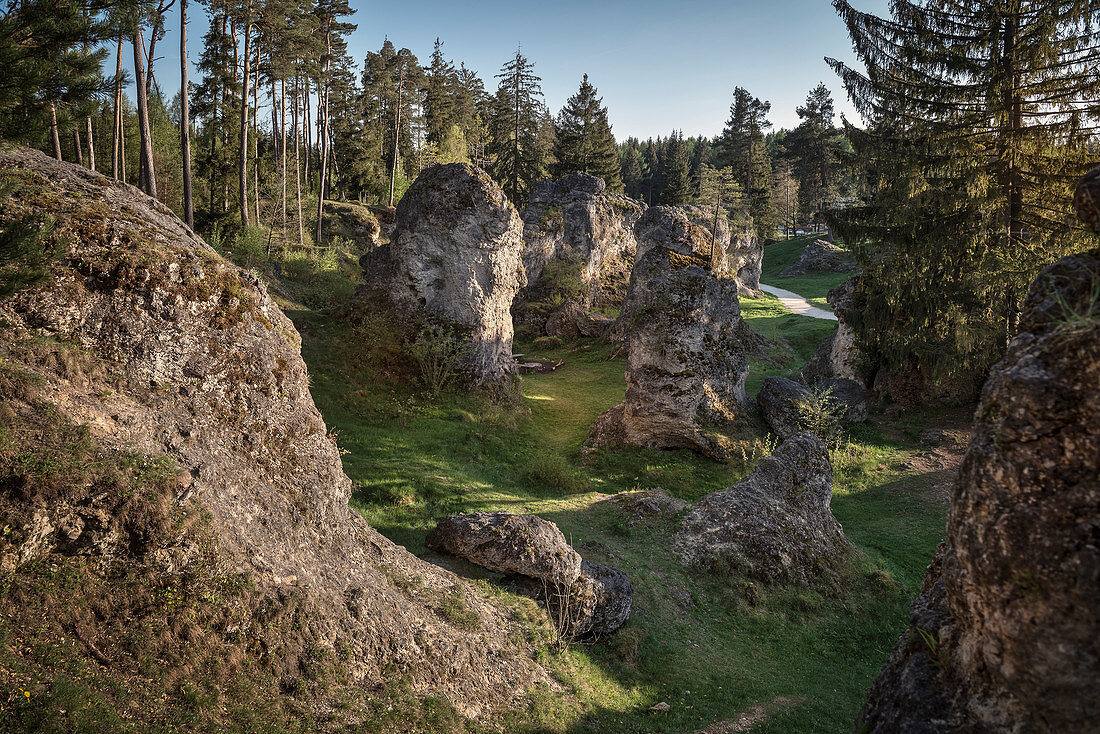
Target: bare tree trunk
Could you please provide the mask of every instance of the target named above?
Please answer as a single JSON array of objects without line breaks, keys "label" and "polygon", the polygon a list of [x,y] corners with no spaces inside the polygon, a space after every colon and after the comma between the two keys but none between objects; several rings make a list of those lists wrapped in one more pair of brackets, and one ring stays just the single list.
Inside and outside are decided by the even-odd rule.
[{"label": "bare tree trunk", "polygon": [[286,125],[286,101],[285,80],[280,78],[280,131],[281,171],[281,197],[282,219],[282,230],[285,239],[287,220],[287,148]]},{"label": "bare tree trunk", "polygon": [[312,128],[311,99],[310,81],[307,73],[303,74],[304,100],[305,107],[304,114],[304,124],[303,128],[305,145],[305,165],[304,167],[307,189],[311,186],[312,153],[313,149]]},{"label": "bare tree trunk", "polygon": [[189,105],[187,35],[187,0],[181,0],[181,33],[180,46],[181,68],[181,112],[180,123],[183,188],[183,205],[186,224],[190,227],[194,227],[193,195],[191,173],[190,135],[189,122]]},{"label": "bare tree trunk", "polygon": [[157,198],[157,187],[148,108],[148,98],[146,92],[147,79],[142,50],[144,45],[142,28],[139,20],[135,18],[135,24],[133,35],[135,77],[137,95],[137,106],[140,144],[141,180],[143,190],[153,198]]},{"label": "bare tree trunk", "polygon": [[256,224],[260,227],[260,196],[259,173],[259,157],[258,142],[259,138],[258,121],[259,110],[258,103],[258,91],[260,84],[260,62],[259,43],[257,42],[255,65],[255,77],[253,85],[253,173],[254,211]]},{"label": "bare tree trunk", "polygon": [[293,104],[294,115],[293,132],[295,151],[296,198],[298,233],[299,245],[304,247],[304,229],[301,198],[301,176],[299,134],[299,77],[296,75]]},{"label": "bare tree trunk", "polygon": [[112,147],[112,178],[119,181],[120,175],[120,151],[121,113],[121,102],[122,86],[121,82],[122,64],[122,34],[120,33],[118,39],[116,58],[116,86],[114,104],[114,113]]},{"label": "bare tree trunk", "polygon": [[328,95],[327,84],[324,80],[327,75],[328,57],[331,52],[330,43],[330,36],[326,30],[326,53],[325,60],[319,80],[318,89],[318,109],[320,158],[320,177],[318,193],[317,221],[315,227],[315,240],[317,244],[321,244],[322,215],[325,195],[329,147],[328,134]]},{"label": "bare tree trunk", "polygon": [[392,158],[390,186],[388,204],[390,207],[394,206],[395,187],[395,180],[397,169],[399,154],[399,139],[401,124],[402,98],[404,79],[404,65],[402,64],[399,75],[399,81],[397,89],[397,105],[394,135],[394,149]]},{"label": "bare tree trunk", "polygon": [[119,145],[120,165],[121,181],[127,182],[126,144],[125,141],[125,117],[120,105],[119,119],[120,131]]},{"label": "bare tree trunk", "polygon": [[247,164],[248,158],[248,132],[250,68],[250,44],[252,23],[251,16],[252,7],[250,2],[247,7],[245,21],[243,45],[243,65],[240,128],[239,139],[240,147],[238,164],[239,184],[239,203],[242,228],[249,228]]},{"label": "bare tree trunk", "polygon": [[51,112],[51,137],[54,153],[54,157],[59,161],[63,160],[58,130],[56,107],[52,102],[50,106]]},{"label": "bare tree trunk", "polygon": [[87,115],[86,120],[86,137],[88,149],[89,164],[89,168],[94,171],[96,170],[93,125],[91,117]]},{"label": "bare tree trunk", "polygon": [[79,165],[83,166],[84,163],[83,158],[82,145],[78,129],[74,127],[72,131],[73,140],[76,160]]}]

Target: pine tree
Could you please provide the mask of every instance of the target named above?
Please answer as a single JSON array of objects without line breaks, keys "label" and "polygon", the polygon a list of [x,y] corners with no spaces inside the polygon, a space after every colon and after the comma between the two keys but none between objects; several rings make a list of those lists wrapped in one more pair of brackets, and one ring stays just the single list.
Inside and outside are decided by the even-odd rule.
[{"label": "pine tree", "polygon": [[427,138],[430,143],[440,144],[456,121],[456,90],[458,81],[454,65],[445,59],[442,52],[443,42],[437,37],[426,76],[426,82],[424,108],[427,121]]},{"label": "pine tree", "polygon": [[866,73],[829,58],[867,124],[865,131],[846,123],[856,158],[868,173],[870,190],[867,204],[834,213],[830,222],[857,251],[863,270],[861,291],[865,304],[857,326],[862,346],[873,366],[925,385],[952,383],[955,393],[968,397],[1015,329],[1015,318],[1028,283],[1042,266],[1081,245],[1067,215],[1070,188],[1095,153],[1100,75],[1096,74],[1096,49],[1100,42],[1100,17],[1094,3],[1047,0],[973,0],[894,2],[888,20],[857,11],[843,0],[833,2],[845,22]]},{"label": "pine tree", "polygon": [[680,132],[673,132],[667,142],[665,153],[661,162],[664,175],[664,185],[661,192],[660,201],[663,205],[679,206],[691,203],[693,197],[690,183],[687,150]]},{"label": "pine tree", "polygon": [[794,165],[793,172],[798,181],[801,210],[806,217],[812,218],[832,204],[838,196],[840,173],[837,151],[838,132],[833,125],[834,105],[830,92],[822,82],[809,92],[805,105],[795,109],[802,123],[791,133],[787,142],[789,153]]},{"label": "pine tree", "polygon": [[541,79],[533,73],[533,66],[517,48],[516,55],[504,65],[497,77],[500,81],[495,97],[492,126],[492,150],[495,159],[493,173],[512,202],[518,206],[523,206],[532,185],[545,176],[548,153],[546,149],[547,132],[539,120],[548,117],[542,97]]},{"label": "pine tree", "polygon": [[607,109],[603,106],[596,90],[585,73],[577,93],[568,99],[555,121],[557,140],[554,151],[557,162],[553,173],[559,177],[578,171],[602,177],[610,191],[622,192],[623,185],[618,150],[607,117]]},{"label": "pine tree", "polygon": [[744,88],[736,87],[730,110],[730,117],[716,143],[719,167],[732,167],[736,178],[747,198],[750,213],[760,235],[764,237],[769,235],[776,222],[771,193],[771,163],[765,148],[764,132],[771,124],[766,118],[771,106],[769,102],[755,98]]},{"label": "pine tree", "polygon": [[643,195],[642,188],[644,181],[644,175],[641,152],[636,139],[631,138],[624,146],[620,154],[620,165],[625,193],[632,198],[640,199]]}]

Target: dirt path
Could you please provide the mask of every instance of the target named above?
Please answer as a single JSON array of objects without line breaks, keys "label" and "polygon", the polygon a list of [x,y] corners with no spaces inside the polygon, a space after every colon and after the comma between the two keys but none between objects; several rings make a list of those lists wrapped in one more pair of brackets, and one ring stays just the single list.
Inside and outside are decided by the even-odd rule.
[{"label": "dirt path", "polygon": [[837,321],[837,317],[831,312],[813,306],[801,296],[793,292],[760,283],[760,289],[777,297],[783,305],[794,313],[826,320]]}]

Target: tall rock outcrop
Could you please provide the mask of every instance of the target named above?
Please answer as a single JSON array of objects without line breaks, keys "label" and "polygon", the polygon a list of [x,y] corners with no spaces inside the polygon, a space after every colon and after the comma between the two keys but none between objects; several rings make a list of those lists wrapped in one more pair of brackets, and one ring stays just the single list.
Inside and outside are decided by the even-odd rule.
[{"label": "tall rock outcrop", "polygon": [[[873,686],[860,718],[861,732],[1094,732],[1100,730],[1100,347],[1100,249],[1064,259],[1044,270],[1031,286],[1018,335],[1013,339],[1003,360],[990,371],[976,415],[973,436],[953,491],[946,541],[928,572],[919,597],[914,601],[910,630],[902,637]],[[1099,168],[1080,186],[1076,201],[1083,220],[1095,224],[1095,202],[1100,200]]]},{"label": "tall rock outcrop", "polygon": [[512,355],[513,322],[510,309],[517,293],[527,283],[523,263],[523,221],[498,185],[483,171],[471,165],[456,163],[432,166],[421,173],[398,204],[391,244],[374,249],[361,258],[365,277],[358,298],[367,309],[382,304],[396,309],[403,317],[439,320],[461,327],[469,341],[466,365],[479,381],[496,382],[515,371]]},{"label": "tall rock outcrop", "polygon": [[637,243],[632,227],[646,209],[646,205],[623,195],[607,192],[603,179],[579,172],[558,180],[545,180],[534,185],[528,206],[523,215],[525,248],[523,258],[529,283],[517,299],[516,316],[541,330],[560,299],[568,301],[566,307],[583,312],[596,307],[618,308],[624,298]]},{"label": "tall rock outcrop", "polygon": [[868,383],[864,371],[852,319],[857,317],[860,306],[858,294],[858,275],[847,280],[827,293],[827,301],[833,308],[838,320],[837,330],[823,340],[817,351],[802,371],[803,377],[812,384],[837,380],[852,380],[866,387]]},{"label": "tall rock outcrop", "polygon": [[748,435],[755,428],[744,386],[748,370],[749,331],[741,317],[735,280],[714,275],[708,268],[709,262],[694,252],[692,234],[699,230],[682,210],[670,207],[651,207],[636,225],[639,248],[620,322],[624,326],[628,355],[626,371],[627,389],[624,402],[600,416],[588,437],[591,445],[633,445],[651,448],[689,448],[716,457],[724,456],[728,438]]},{"label": "tall rock outcrop", "polygon": [[[240,641],[239,655],[254,655],[271,667],[286,691],[300,690],[322,661],[338,664],[352,691],[381,691],[389,682],[407,681],[417,693],[444,696],[465,714],[476,715],[504,707],[545,676],[509,635],[510,622],[455,576],[420,560],[374,531],[348,504],[352,484],[342,470],[338,449],[312,400],[298,333],[254,276],[223,260],[165,207],[133,188],[31,150],[0,150],[0,171],[19,182],[0,205],[0,225],[56,218],[46,256],[8,266],[39,274],[23,288],[0,299],[0,384],[23,374],[35,398],[5,387],[0,399],[0,422],[5,426],[34,410],[70,422],[110,454],[109,464],[171,468],[172,494],[154,499],[140,486],[121,496],[117,482],[84,486],[76,477],[41,495],[32,470],[0,478],[0,511],[7,527],[0,537],[0,566],[16,580],[42,562],[82,553],[107,586],[131,565],[156,563],[155,588],[182,589],[195,575],[244,576],[255,604],[243,615],[216,623],[210,635]],[[438,202],[461,232],[443,241],[437,212],[423,226],[407,225],[402,249],[420,251],[440,273],[453,265],[474,281],[474,273],[506,268],[514,286],[518,267],[517,217],[503,198],[458,202],[472,191],[493,192],[471,169],[436,172],[457,186],[421,192],[404,213]],[[178,540],[189,531],[175,519],[162,534],[132,528],[132,517],[112,510],[132,506],[136,498],[153,503],[171,517],[206,517],[197,525],[210,540],[196,546]],[[79,625],[75,633],[98,660],[107,660],[118,640]],[[458,625],[437,611],[441,600],[460,594],[479,623]],[[74,598],[55,621],[63,632],[90,614]],[[483,246],[478,222],[497,232],[492,242],[511,242],[511,255]],[[181,655],[202,630],[184,620]],[[110,603],[124,605],[131,590],[115,590]],[[172,598],[166,597],[155,616],[170,615]],[[412,280],[428,270],[409,272],[406,258],[402,277]],[[477,264],[449,258],[458,248]]]}]

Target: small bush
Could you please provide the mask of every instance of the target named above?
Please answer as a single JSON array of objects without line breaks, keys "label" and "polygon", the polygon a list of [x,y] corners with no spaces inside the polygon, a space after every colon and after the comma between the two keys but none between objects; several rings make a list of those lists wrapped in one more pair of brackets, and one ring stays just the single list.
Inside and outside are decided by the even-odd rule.
[{"label": "small bush", "polygon": [[813,433],[831,446],[839,445],[842,422],[848,408],[836,398],[832,387],[812,387],[810,391],[810,395],[798,404],[799,422],[803,429]]},{"label": "small bush", "polygon": [[410,350],[419,367],[421,382],[429,393],[434,396],[440,395],[448,385],[455,381],[462,370],[463,364],[468,353],[468,347],[451,329],[436,325],[430,325],[423,328],[411,346]]},{"label": "small bush", "polygon": [[528,461],[522,473],[522,478],[525,484],[532,489],[541,490],[547,490],[563,493],[578,493],[587,491],[590,487],[588,479],[557,454],[539,453]]}]

